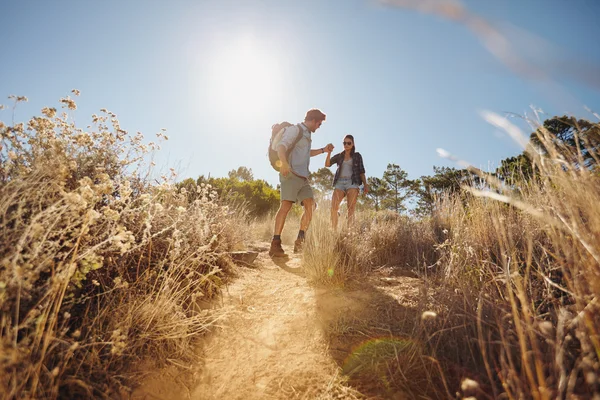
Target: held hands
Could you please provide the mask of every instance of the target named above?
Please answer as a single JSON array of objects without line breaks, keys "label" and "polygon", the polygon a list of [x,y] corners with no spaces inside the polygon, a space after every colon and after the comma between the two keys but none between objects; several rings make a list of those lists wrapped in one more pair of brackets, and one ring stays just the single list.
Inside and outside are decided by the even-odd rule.
[{"label": "held hands", "polygon": [[330,144],[326,144],[328,145],[324,147],[324,151],[328,153],[331,153],[333,151],[334,147],[332,143],[328,143]]}]

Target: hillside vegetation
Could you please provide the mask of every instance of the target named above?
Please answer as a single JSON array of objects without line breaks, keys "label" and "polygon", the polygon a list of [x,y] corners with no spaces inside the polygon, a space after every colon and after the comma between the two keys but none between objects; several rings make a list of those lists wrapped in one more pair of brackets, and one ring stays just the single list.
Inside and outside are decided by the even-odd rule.
[{"label": "hillside vegetation", "polygon": [[[228,252],[244,248],[248,240],[269,241],[273,212],[278,202],[278,191],[243,167],[233,170],[228,178],[187,179],[175,184],[175,175],[155,179],[151,172],[151,152],[159,146],[122,130],[116,115],[106,110],[92,117],[93,125],[84,129],[76,126],[68,113],[77,107],[72,98],[61,99],[61,110],[47,108],[26,123],[0,122],[0,213],[2,233],[0,275],[0,365],[3,372],[0,393],[4,398],[114,397],[137,382],[135,367],[141,360],[151,360],[156,366],[189,364],[195,361],[194,341],[225,316],[216,308],[205,307],[234,273]],[[376,371],[388,391],[401,388],[417,395],[424,376],[439,389],[427,392],[438,397],[475,395],[479,398],[529,398],[540,399],[600,396],[600,303],[600,182],[598,172],[599,124],[567,117],[556,117],[537,124],[531,137],[518,139],[526,146],[522,155],[502,161],[501,168],[490,174],[470,167],[462,169],[434,168],[435,175],[410,181],[398,165],[391,163],[383,177],[370,179],[373,193],[361,201],[355,225],[332,233],[328,220],[327,183],[329,175],[322,170],[311,177],[320,194],[319,213],[309,232],[301,266],[310,285],[347,288],[378,271],[411,272],[423,282],[411,344],[410,355],[387,352],[386,367]],[[290,244],[296,225],[288,221],[283,242]],[[412,196],[418,205],[410,214],[404,204]],[[12,97],[15,105],[26,98]]]},{"label": "hillside vegetation", "polygon": [[141,134],[131,135],[121,129],[116,115],[106,110],[93,117],[93,127],[79,129],[69,117],[69,111],[77,108],[73,99],[65,98],[60,100],[64,111],[48,108],[26,123],[0,124],[0,215],[2,228],[0,279],[0,361],[3,377],[0,381],[1,398],[35,398],[114,397],[122,385],[133,381],[129,369],[133,362],[143,358],[160,363],[190,361],[194,337],[206,331],[221,316],[200,308],[200,302],[215,295],[228,275],[229,258],[225,254],[239,243],[241,234],[231,210],[215,201],[216,195],[208,185],[194,186],[195,200],[191,201],[165,177],[162,182],[152,184],[148,178],[148,154],[157,145],[144,143]]}]

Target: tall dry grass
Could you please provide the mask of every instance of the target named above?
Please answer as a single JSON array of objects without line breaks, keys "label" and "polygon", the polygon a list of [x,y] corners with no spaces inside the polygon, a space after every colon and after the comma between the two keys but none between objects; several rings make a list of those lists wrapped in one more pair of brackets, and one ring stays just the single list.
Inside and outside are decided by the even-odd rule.
[{"label": "tall dry grass", "polygon": [[[493,397],[547,399],[599,396],[600,314],[597,297],[600,292],[600,182],[597,169],[582,168],[582,150],[558,144],[542,126],[536,131],[543,149],[527,149],[537,171],[536,179],[510,187],[489,179],[489,191],[469,190],[474,195],[466,205],[451,198],[439,204],[438,218],[449,230],[449,237],[440,247],[440,267],[444,285],[456,292],[446,298],[447,310],[455,315],[448,324],[459,328],[452,334],[439,334],[437,344],[441,354],[448,354],[448,343],[462,343],[462,348],[470,348],[471,356],[463,355],[466,364],[483,373],[479,378]],[[597,149],[589,148],[590,154],[597,160]]]},{"label": "tall dry grass", "polygon": [[[449,392],[486,398],[594,398],[600,396],[600,303],[600,178],[597,168],[584,168],[583,154],[599,162],[597,148],[574,148],[557,143],[551,134],[538,124],[536,132],[542,148],[526,148],[536,171],[534,180],[514,176],[515,185],[507,186],[493,177],[475,170],[486,183],[485,188],[467,187],[461,195],[441,198],[432,217],[417,221],[406,217],[364,213],[350,230],[330,231],[327,213],[316,219],[309,237],[304,261],[309,277],[320,283],[338,284],[368,275],[375,267],[386,265],[408,267],[419,273],[437,293],[433,298],[425,298],[424,303],[431,311],[415,331],[427,347],[426,352],[439,361],[449,386]],[[510,126],[512,136],[518,135],[514,126]],[[515,137],[521,143],[528,143],[524,137]]]},{"label": "tall dry grass", "polygon": [[370,211],[362,211],[355,213],[355,224],[348,226],[344,213],[340,216],[340,226],[338,230],[332,230],[330,220],[329,202],[324,201],[324,207],[316,212],[307,237],[306,248],[303,258],[303,265],[308,277],[315,282],[326,283],[342,283],[348,280],[364,277],[377,268],[386,267],[397,268],[422,269],[428,265],[435,256],[434,241],[434,234],[429,225],[418,220],[389,211],[374,212]]},{"label": "tall dry grass", "polygon": [[[380,286],[382,281],[369,277],[379,270],[391,271],[401,269],[426,270],[430,261],[435,255],[434,234],[429,224],[392,212],[379,212],[361,211],[356,214],[354,224],[348,226],[345,206],[340,216],[339,230],[333,230],[330,221],[329,201],[325,200],[315,214],[308,233],[302,259],[302,265],[308,280],[316,287],[320,304],[317,308],[322,314],[324,332],[336,354],[340,347],[352,350],[341,365],[341,371],[353,384],[365,391],[365,396],[376,395],[393,399],[401,393],[408,398],[443,398],[447,392],[439,373],[438,363],[432,359],[422,341],[423,335],[422,328],[418,323],[421,312],[426,310],[425,304],[415,304],[415,308],[409,307],[387,293]],[[337,314],[330,312],[338,302],[342,304]],[[417,291],[427,291],[427,286],[422,286]]]},{"label": "tall dry grass", "polygon": [[[248,239],[256,241],[269,242],[272,240],[274,228],[275,217],[276,213],[272,213],[261,217],[258,217],[248,220],[248,226],[249,234]],[[292,246],[297,237],[300,223],[300,218],[302,214],[302,209],[298,206],[294,206],[287,216],[283,231],[281,235],[282,243],[285,245]]]},{"label": "tall dry grass", "polygon": [[[74,100],[68,97],[61,100],[64,112],[49,107],[26,123],[0,123],[0,212],[2,235],[0,243],[0,362],[2,370],[0,392],[1,398],[37,398],[114,397],[130,384],[132,365],[138,360],[151,360],[159,364],[169,360],[176,364],[190,362],[194,338],[205,331],[222,316],[205,308],[203,301],[217,294],[227,275],[229,260],[227,253],[240,239],[235,217],[228,208],[218,203],[209,187],[198,187],[194,202],[189,202],[187,193],[178,192],[165,176],[159,184],[149,184],[147,159],[155,144],[144,144],[142,134],[130,135],[121,128],[116,115],[106,110],[92,117],[94,124],[86,129],[77,128],[68,113],[76,108]],[[15,102],[27,100],[14,97]]]}]

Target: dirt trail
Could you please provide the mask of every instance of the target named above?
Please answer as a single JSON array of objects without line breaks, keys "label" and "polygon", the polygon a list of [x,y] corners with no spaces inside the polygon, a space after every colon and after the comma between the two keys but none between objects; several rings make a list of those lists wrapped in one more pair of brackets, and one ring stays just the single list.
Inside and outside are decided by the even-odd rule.
[{"label": "dirt trail", "polygon": [[[414,325],[414,307],[419,296],[420,281],[413,277],[378,277],[379,287],[371,286],[352,289],[310,287],[303,275],[300,256],[292,256],[288,261],[275,264],[267,255],[267,244],[262,243],[257,246],[261,252],[255,262],[255,268],[240,268],[238,277],[223,293],[222,306],[229,316],[223,325],[204,340],[200,351],[202,363],[193,369],[197,372],[177,375],[166,371],[147,380],[131,397],[136,400],[145,399],[297,399],[409,398],[406,394],[386,382],[383,392],[377,380],[355,377],[347,379],[349,369],[361,362],[352,355],[360,346],[375,337],[398,337],[402,330]],[[390,325],[390,321],[399,321],[404,326]],[[396,364],[398,349],[394,348]]]}]

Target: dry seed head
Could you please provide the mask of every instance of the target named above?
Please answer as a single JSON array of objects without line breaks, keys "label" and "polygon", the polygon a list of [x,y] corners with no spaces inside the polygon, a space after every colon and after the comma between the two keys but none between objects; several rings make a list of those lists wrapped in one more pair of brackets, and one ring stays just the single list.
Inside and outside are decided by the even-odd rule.
[{"label": "dry seed head", "polygon": [[104,216],[109,220],[117,222],[120,218],[120,214],[116,211],[110,208],[106,207],[105,207],[103,211]]},{"label": "dry seed head", "polygon": [[553,327],[552,323],[548,321],[543,321],[539,323],[539,326],[540,330],[544,336],[549,337],[553,335],[554,328]]},{"label": "dry seed head", "polygon": [[103,182],[96,186],[96,192],[100,194],[107,195],[111,194],[113,191],[113,185],[112,181],[105,181],[107,182]]},{"label": "dry seed head", "polygon": [[86,218],[89,223],[92,223],[99,219],[101,216],[101,214],[95,210],[93,209],[89,209],[86,214]]},{"label": "dry seed head", "polygon": [[21,96],[9,95],[8,97],[9,99],[13,99],[17,102],[28,102],[28,98],[25,96]]},{"label": "dry seed head", "polygon": [[94,192],[89,186],[82,186],[84,187],[80,187],[79,190],[83,199],[88,202],[93,201],[95,193]]},{"label": "dry seed head", "polygon": [[465,378],[461,383],[461,390],[464,392],[471,392],[479,390],[480,386],[479,386],[478,382],[475,381],[469,378]]},{"label": "dry seed head", "polygon": [[50,118],[54,118],[56,115],[56,109],[54,108],[44,107],[41,111],[46,117]]},{"label": "dry seed head", "polygon": [[103,183],[108,182],[110,182],[110,177],[107,173],[103,172],[97,175],[98,180]]},{"label": "dry seed head", "polygon": [[128,199],[131,195],[133,191],[132,191],[130,182],[126,180],[127,181],[122,182],[120,186],[120,190],[119,191],[121,199],[124,200]]},{"label": "dry seed head", "polygon": [[598,377],[597,374],[592,371],[590,371],[585,374],[585,379],[587,384],[591,386],[595,386],[598,381]]},{"label": "dry seed head", "polygon": [[117,277],[113,279],[113,283],[115,284],[115,287],[119,287],[121,286],[123,281],[121,277]]},{"label": "dry seed head", "polygon": [[79,180],[80,187],[81,186],[89,186],[93,185],[93,182],[90,177],[86,176]]},{"label": "dry seed head", "polygon": [[438,314],[432,311],[426,311],[422,313],[421,319],[425,321],[426,320],[432,320],[436,318]]},{"label": "dry seed head", "polygon": [[127,252],[135,241],[134,235],[122,226],[118,226],[117,229],[117,233],[111,238],[111,242],[120,250],[121,254],[123,254]]},{"label": "dry seed head", "polygon": [[68,109],[72,110],[76,110],[77,108],[75,101],[70,98],[70,96],[66,96],[68,97],[62,98],[61,97],[60,102],[66,105]]}]

